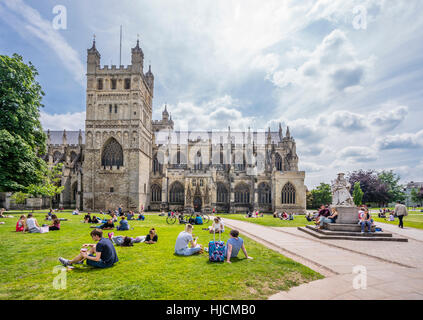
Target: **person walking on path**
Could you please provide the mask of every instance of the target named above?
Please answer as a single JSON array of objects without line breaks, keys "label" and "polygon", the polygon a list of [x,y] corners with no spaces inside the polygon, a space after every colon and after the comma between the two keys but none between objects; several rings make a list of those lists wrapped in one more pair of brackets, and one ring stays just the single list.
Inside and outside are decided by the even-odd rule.
[{"label": "person walking on path", "polygon": [[394,212],[396,216],[397,216],[399,220],[399,225],[397,225],[401,228],[403,228],[403,218],[408,215],[408,212],[406,206],[399,201],[397,201]]}]

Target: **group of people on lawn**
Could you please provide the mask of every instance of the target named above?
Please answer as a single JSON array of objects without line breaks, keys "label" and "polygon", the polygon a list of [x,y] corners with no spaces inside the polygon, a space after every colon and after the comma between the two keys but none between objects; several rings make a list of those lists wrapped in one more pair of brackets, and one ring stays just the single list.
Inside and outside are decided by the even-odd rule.
[{"label": "group of people on lawn", "polygon": [[[103,237],[103,229],[97,228],[90,232],[92,239],[98,244],[84,244],[77,256],[70,260],[60,257],[59,260],[65,267],[75,264],[81,264],[86,260],[88,265],[99,268],[105,268],[113,266],[119,260],[113,244],[120,246],[133,246],[133,244],[143,242],[149,244],[155,244],[159,240],[155,228],[151,228],[147,236],[130,237],[126,236],[114,236],[113,232],[108,233],[108,239]],[[188,256],[204,252],[203,246],[198,243],[198,238],[192,234],[194,226],[186,223],[184,231],[180,232],[176,240],[174,251],[176,255],[183,256]],[[229,239],[225,248],[225,262],[231,263],[230,259],[236,257],[241,249],[247,259],[252,259],[247,253],[244,243],[237,230],[231,230]],[[223,222],[220,217],[215,217],[212,227],[203,229],[215,234],[216,233],[220,234],[225,231]],[[125,220],[124,215],[121,220]]]}]

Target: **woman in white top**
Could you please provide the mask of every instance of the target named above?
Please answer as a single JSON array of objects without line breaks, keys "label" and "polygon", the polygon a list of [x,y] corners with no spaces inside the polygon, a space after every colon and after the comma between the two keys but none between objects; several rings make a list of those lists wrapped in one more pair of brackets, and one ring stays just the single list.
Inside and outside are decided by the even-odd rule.
[{"label": "woman in white top", "polygon": [[224,225],[220,217],[216,217],[214,220],[213,224],[209,229],[209,233],[223,233],[224,231]]},{"label": "woman in white top", "polygon": [[27,228],[29,233],[40,233],[41,231],[41,229],[37,221],[33,216],[32,213],[29,213],[27,217],[26,224]]}]

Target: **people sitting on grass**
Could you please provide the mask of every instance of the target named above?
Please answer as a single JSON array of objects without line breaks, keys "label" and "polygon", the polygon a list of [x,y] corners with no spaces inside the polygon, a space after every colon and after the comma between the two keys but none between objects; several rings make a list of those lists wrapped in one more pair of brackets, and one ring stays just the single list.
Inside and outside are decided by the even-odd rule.
[{"label": "people sitting on grass", "polygon": [[36,219],[36,218],[33,217],[32,213],[29,213],[27,216],[26,225],[29,233],[41,233],[41,228],[38,223]]},{"label": "people sitting on grass", "polygon": [[133,220],[133,219],[135,215],[133,211],[132,210],[130,211],[126,214],[127,218],[127,220]]},{"label": "people sitting on grass", "polygon": [[156,232],[155,228],[151,228],[149,231],[149,232],[145,239],[144,243],[150,244],[154,244],[157,243],[158,239],[158,236]]},{"label": "people sitting on grass", "polygon": [[197,225],[201,225],[203,224],[203,220],[201,216],[199,216],[201,215],[197,213],[195,219],[195,224]]},{"label": "people sitting on grass", "polygon": [[212,226],[211,226],[207,228],[202,229],[204,230],[208,230],[210,234],[217,233],[223,233],[224,231],[224,226],[223,222],[220,217],[215,217],[213,222]]},{"label": "people sitting on grass", "polygon": [[93,223],[90,213],[87,213],[84,217],[84,223]]},{"label": "people sitting on grass", "polygon": [[279,216],[277,211],[276,210],[273,214],[273,218],[278,218]]},{"label": "people sitting on grass", "polygon": [[177,216],[178,218],[179,224],[186,224],[189,222],[187,221],[186,221],[185,217],[183,212],[182,212]]},{"label": "people sitting on grass", "polygon": [[4,215],[5,209],[6,208],[2,208],[1,210],[0,208],[0,218],[15,218],[11,215]]},{"label": "people sitting on grass", "polygon": [[193,238],[192,232],[193,228],[192,224],[187,224],[185,227],[185,231],[182,231],[178,236],[176,240],[175,247],[175,254],[178,255],[184,256],[188,256],[192,255],[196,253],[200,253],[204,250],[203,249],[201,245],[197,244],[198,238],[198,237]]},{"label": "people sitting on grass", "polygon": [[101,225],[99,226],[91,226],[91,228],[96,228],[105,230],[109,230],[114,229],[115,226],[114,225],[113,219],[110,219],[108,220]]},{"label": "people sitting on grass", "polygon": [[80,214],[78,209],[75,209],[72,213],[72,215],[79,215]]},{"label": "people sitting on grass", "polygon": [[126,231],[130,229],[129,223],[128,222],[125,216],[123,215],[121,216],[121,220],[120,222],[118,227],[117,225],[117,230],[122,231]]},{"label": "people sitting on grass", "polygon": [[18,221],[17,220],[16,228],[16,232],[24,232],[26,227],[26,219],[25,215],[21,215]]},{"label": "people sitting on grass", "polygon": [[361,226],[361,233],[363,234],[365,233],[365,229],[367,226],[368,233],[372,233],[371,227],[372,225],[373,219],[372,221],[371,216],[368,210],[369,209],[365,209],[363,214],[360,215],[360,218],[359,223]]},{"label": "people sitting on grass", "polygon": [[52,219],[50,215],[48,213],[45,217],[46,222],[47,221],[51,221]]},{"label": "people sitting on grass", "polygon": [[313,221],[314,216],[313,213],[309,212],[307,212],[305,216],[306,220],[309,222]]},{"label": "people sitting on grass", "polygon": [[52,214],[51,218],[52,220],[52,225],[49,226],[49,231],[55,231],[60,230],[60,221],[55,214]]},{"label": "people sitting on grass", "polygon": [[288,220],[289,216],[288,215],[285,211],[283,211],[280,217],[281,220]]},{"label": "people sitting on grass", "polygon": [[138,218],[138,220],[144,221],[145,220],[145,216],[144,216],[143,212],[140,212]]},{"label": "people sitting on grass", "polygon": [[227,244],[225,250],[226,263],[231,263],[230,259],[233,258],[237,257],[238,254],[241,248],[247,260],[248,259],[253,259],[252,257],[248,256],[244,243],[243,239],[239,236],[239,231],[232,229],[230,232],[230,238],[227,242]]},{"label": "people sitting on grass", "polygon": [[99,229],[94,229],[96,230],[92,230],[90,234],[92,238],[98,244],[84,244],[81,249],[79,254],[74,258],[70,260],[60,257],[59,260],[65,267],[70,266],[74,264],[82,264],[86,260],[87,265],[97,268],[105,268],[112,267],[115,263],[119,261],[116,251],[111,240],[103,237],[103,231]]},{"label": "people sitting on grass", "polygon": [[338,212],[336,208],[331,208],[331,215],[327,217],[321,217],[321,219],[319,221],[319,229],[323,229],[324,223],[336,223],[336,221],[338,217]]},{"label": "people sitting on grass", "polygon": [[389,218],[387,220],[385,217],[385,220],[390,221],[395,221],[395,217],[393,212],[390,212]]}]

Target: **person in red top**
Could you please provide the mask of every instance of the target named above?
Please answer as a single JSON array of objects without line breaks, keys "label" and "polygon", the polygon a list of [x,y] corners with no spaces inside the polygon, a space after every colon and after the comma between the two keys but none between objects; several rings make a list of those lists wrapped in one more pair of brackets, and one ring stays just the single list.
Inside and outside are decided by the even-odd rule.
[{"label": "person in red top", "polygon": [[17,221],[16,228],[16,232],[23,232],[25,228],[26,224],[26,219],[25,215],[21,215],[20,219]]}]

